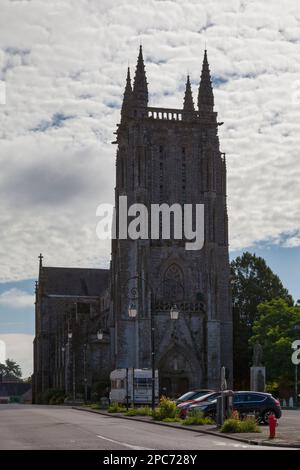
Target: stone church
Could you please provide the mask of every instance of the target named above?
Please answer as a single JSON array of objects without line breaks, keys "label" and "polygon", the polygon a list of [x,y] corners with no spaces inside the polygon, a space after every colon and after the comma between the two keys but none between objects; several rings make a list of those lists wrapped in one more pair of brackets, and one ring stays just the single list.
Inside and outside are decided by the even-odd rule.
[{"label": "stone church", "polygon": [[[69,289],[73,304],[89,304],[85,318],[85,354],[78,353],[67,363],[62,358],[50,365],[51,335],[57,337],[57,327],[63,341],[54,348],[61,357],[61,343],[67,343],[71,317],[73,323],[77,321],[74,313],[66,315],[66,306],[54,309],[58,318],[54,323],[49,294],[40,292],[44,281],[41,274],[45,268],[40,266],[40,275],[37,287],[37,326],[35,344],[35,361],[34,380],[36,395],[42,391],[40,376],[46,368],[47,387],[72,388],[72,380],[65,377],[73,375],[73,382],[87,383],[92,391],[95,380],[105,383],[110,370],[126,367],[147,368],[151,366],[152,349],[155,351],[155,366],[158,370],[160,386],[172,396],[196,387],[218,388],[220,384],[220,367],[227,366],[229,373],[229,383],[232,383],[232,321],[228,243],[228,222],[226,200],[226,160],[219,146],[217,114],[214,110],[214,97],[206,50],[204,56],[196,107],[194,103],[189,75],[187,78],[182,108],[162,108],[149,106],[148,85],[141,46],[132,85],[129,68],[115,143],[117,147],[116,164],[115,209],[116,236],[112,241],[112,257],[110,271],[96,270],[92,273],[77,272],[77,282]],[[184,235],[180,240],[172,235],[166,240],[160,235],[154,239],[131,239],[119,235],[119,201],[121,196],[127,196],[128,207],[137,203],[150,208],[154,204],[204,205],[204,247],[199,250],[186,250]],[[63,282],[57,283],[57,292],[51,291],[53,296],[58,295],[62,306],[68,299],[64,293]],[[179,312],[178,319],[171,319],[170,312],[174,305]],[[53,382],[53,372],[56,367],[60,382]],[[96,335],[99,328],[103,333],[98,341]],[[130,317],[130,309],[135,309],[135,318]],[[153,329],[154,345],[151,344],[151,325]],[[83,342],[78,332],[78,349]],[[81,286],[85,283],[86,289],[83,295]],[[89,296],[89,282],[93,287]],[[53,332],[49,324],[56,324]],[[61,268],[74,273],[72,268]]]}]

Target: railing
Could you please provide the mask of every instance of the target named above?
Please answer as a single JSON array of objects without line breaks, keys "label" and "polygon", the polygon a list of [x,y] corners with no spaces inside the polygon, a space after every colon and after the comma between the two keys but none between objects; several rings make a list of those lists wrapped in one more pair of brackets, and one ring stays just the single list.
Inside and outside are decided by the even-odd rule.
[{"label": "railing", "polygon": [[[177,307],[179,308],[180,312],[190,313],[197,312],[205,312],[205,306],[204,302],[199,301],[197,302],[182,302],[178,301],[180,302],[176,302]],[[153,307],[156,312],[169,312],[172,307],[174,303],[175,302],[173,302],[156,301]]]},{"label": "railing", "polygon": [[[198,119],[206,121],[206,117],[205,114],[203,115],[197,111],[185,111],[181,109],[164,108],[156,107],[147,107],[147,117],[150,119],[169,121],[193,121]],[[216,119],[218,113],[214,112],[210,115],[209,122],[212,115]],[[224,123],[217,123],[217,125],[221,125]]]},{"label": "railing", "polygon": [[148,114],[148,118],[163,120],[181,121],[182,120],[183,110],[179,109],[164,108],[148,107],[147,110]]}]

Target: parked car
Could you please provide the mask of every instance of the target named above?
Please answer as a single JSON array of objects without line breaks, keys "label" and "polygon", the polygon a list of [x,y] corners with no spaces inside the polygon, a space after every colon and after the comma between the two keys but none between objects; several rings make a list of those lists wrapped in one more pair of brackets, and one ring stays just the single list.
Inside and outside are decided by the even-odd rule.
[{"label": "parked car", "polygon": [[[254,414],[260,422],[268,424],[269,416],[273,414],[278,420],[281,416],[281,411],[280,402],[269,393],[245,391],[241,391],[237,392],[234,392],[233,399],[233,410],[238,411],[241,416],[249,414]],[[215,418],[216,414],[217,397],[209,401],[209,399],[198,404],[194,404],[189,408],[188,413],[195,409],[203,412],[205,416],[210,416]]]},{"label": "parked car", "polygon": [[200,397],[208,394],[213,392],[213,390],[207,389],[195,389],[197,390],[192,390],[185,393],[175,400],[176,405],[178,405],[181,403],[191,401]]},{"label": "parked car", "polygon": [[186,415],[191,406],[195,405],[199,405],[203,402],[214,400],[220,395],[220,392],[212,392],[208,393],[204,394],[206,395],[201,395],[201,396],[193,400],[189,400],[179,404],[177,407],[180,413],[180,418],[185,418]]}]

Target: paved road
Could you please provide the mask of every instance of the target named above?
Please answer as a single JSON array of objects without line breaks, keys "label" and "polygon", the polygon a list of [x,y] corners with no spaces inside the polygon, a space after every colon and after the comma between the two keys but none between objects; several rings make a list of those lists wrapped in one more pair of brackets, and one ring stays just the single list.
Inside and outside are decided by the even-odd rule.
[{"label": "paved road", "polygon": [[163,427],[158,425],[126,420],[103,416],[71,409],[67,407],[59,407],[36,405],[15,405],[0,405],[0,449],[44,449],[48,450],[61,449],[71,450],[86,449],[118,450],[139,449],[155,450],[204,449],[227,450],[237,449],[241,450],[245,449],[262,450],[266,447],[252,446],[209,435]]}]

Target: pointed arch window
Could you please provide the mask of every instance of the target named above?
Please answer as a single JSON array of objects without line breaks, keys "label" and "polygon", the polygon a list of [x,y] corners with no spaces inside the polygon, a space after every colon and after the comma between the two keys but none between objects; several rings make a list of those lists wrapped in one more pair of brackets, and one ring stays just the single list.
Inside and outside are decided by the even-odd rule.
[{"label": "pointed arch window", "polygon": [[176,302],[184,300],[184,277],[183,272],[181,268],[178,264],[174,263],[167,268],[164,274],[163,283],[163,296],[165,301]]}]

